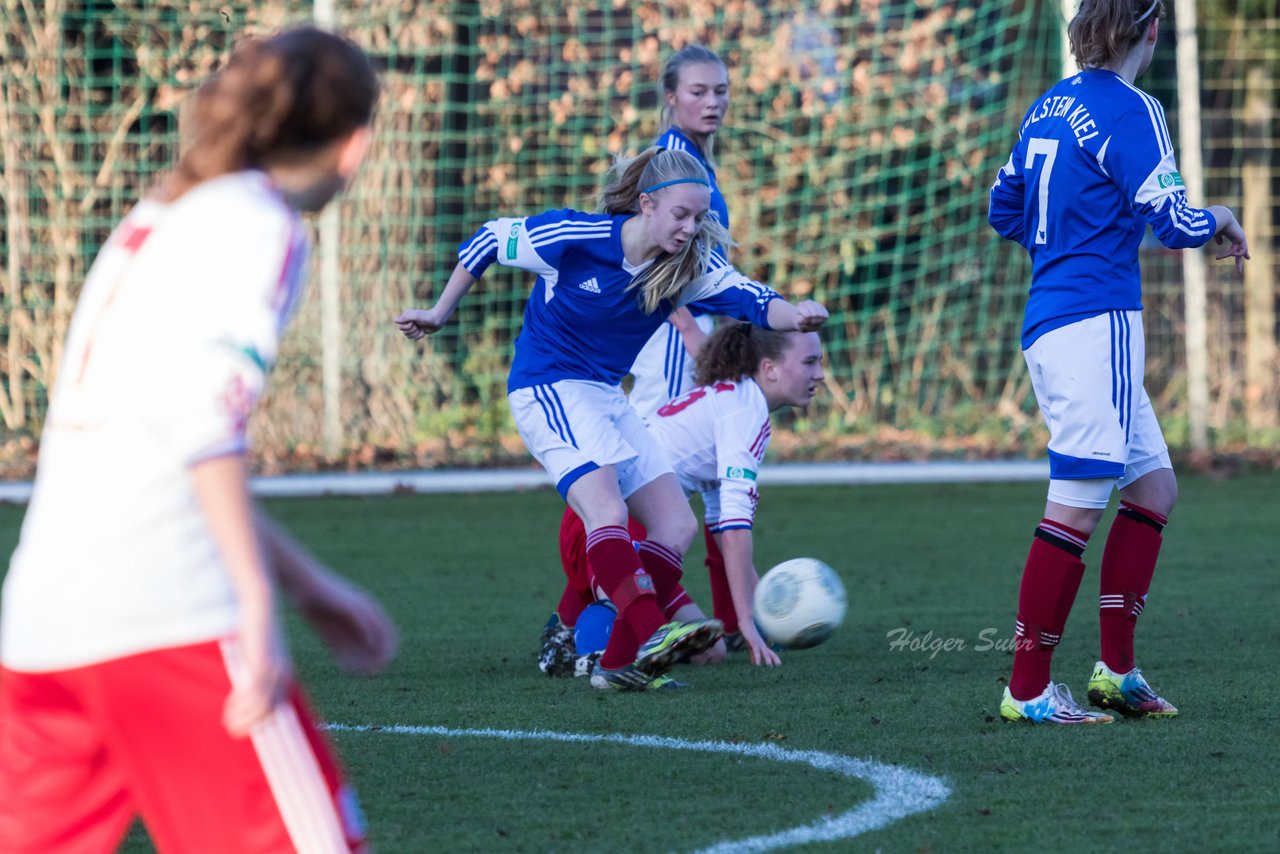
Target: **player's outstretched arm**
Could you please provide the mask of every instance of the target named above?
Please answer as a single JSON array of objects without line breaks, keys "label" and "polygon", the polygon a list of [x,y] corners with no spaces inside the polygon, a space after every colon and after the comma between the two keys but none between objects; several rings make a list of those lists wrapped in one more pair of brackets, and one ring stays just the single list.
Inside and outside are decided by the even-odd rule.
[{"label": "player's outstretched arm", "polygon": [[667,320],[674,326],[681,336],[682,343],[687,353],[691,356],[696,357],[707,335],[698,324],[688,308],[683,306],[674,310]]},{"label": "player's outstretched arm", "polygon": [[799,331],[806,332],[817,331],[829,317],[828,311],[821,303],[811,300],[804,300],[795,304],[788,303],[784,300],[775,298],[769,302],[767,318],[770,328],[779,331]]},{"label": "player's outstretched arm", "polygon": [[753,564],[753,543],[751,530],[746,528],[723,531],[714,535],[725,562],[725,572],[738,620],[739,630],[749,649],[751,660],[754,665],[781,665],[781,660],[760,635],[754,622],[753,607],[754,591],[759,578]]},{"label": "player's outstretched arm", "polygon": [[1230,243],[1229,247],[1215,256],[1217,260],[1234,257],[1237,275],[1243,276],[1243,264],[1245,260],[1251,260],[1246,236],[1231,210],[1222,205],[1213,205],[1206,209],[1214,216],[1218,229],[1213,237],[1220,247],[1225,241]]},{"label": "player's outstretched arm", "polygon": [[412,309],[405,310],[393,320],[402,333],[410,339],[417,340],[440,330],[447,323],[461,301],[478,280],[463,264],[459,263],[455,268],[443,292],[432,307],[424,310]]},{"label": "player's outstretched arm", "polygon": [[192,483],[201,509],[229,574],[237,596],[239,612],[239,638],[245,671],[243,679],[235,684],[224,706],[222,723],[233,736],[242,737],[267,716],[283,696],[292,673],[275,607],[274,587],[256,535],[244,456],[237,454],[217,457],[197,463],[191,469]]},{"label": "player's outstretched arm", "polygon": [[267,560],[282,588],[309,625],[327,644],[339,666],[350,672],[373,673],[383,669],[393,658],[398,646],[398,636],[393,622],[376,600],[365,591],[322,565],[272,520],[258,512],[255,519],[258,534]]}]

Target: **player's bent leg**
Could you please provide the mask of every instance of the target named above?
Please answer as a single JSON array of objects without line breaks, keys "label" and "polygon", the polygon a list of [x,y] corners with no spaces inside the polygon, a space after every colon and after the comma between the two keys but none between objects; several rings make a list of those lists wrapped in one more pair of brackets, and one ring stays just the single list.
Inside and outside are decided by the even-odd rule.
[{"label": "player's bent leg", "polygon": [[1148,463],[1157,467],[1148,469],[1142,465],[1135,467],[1137,476],[1130,481],[1123,480],[1119,483],[1121,499],[1146,508],[1166,517],[1170,515],[1178,497],[1178,486],[1175,472],[1168,464],[1157,458]]},{"label": "player's bent leg", "polygon": [[97,713],[85,699],[85,667],[58,673],[21,673],[0,669],[0,851],[10,854],[86,854],[116,850],[135,814],[135,806],[128,793],[122,769],[110,752]]},{"label": "player's bent leg", "polygon": [[365,850],[363,823],[354,793],[344,780],[332,750],[296,688],[247,738],[232,738],[221,723],[222,709],[232,685],[244,673],[238,642],[227,640],[157,651],[114,661],[102,684],[110,693],[110,725],[115,743],[127,750],[126,773],[148,830],[160,851],[348,852]]},{"label": "player's bent leg", "polygon": [[646,483],[627,496],[627,505],[631,514],[647,529],[648,541],[661,544],[682,557],[689,547],[697,531],[698,524],[674,474],[666,472]]}]

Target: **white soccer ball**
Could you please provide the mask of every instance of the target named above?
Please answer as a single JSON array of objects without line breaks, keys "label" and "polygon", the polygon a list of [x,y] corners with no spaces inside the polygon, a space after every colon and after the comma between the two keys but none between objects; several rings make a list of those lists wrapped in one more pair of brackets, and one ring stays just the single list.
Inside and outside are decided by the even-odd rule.
[{"label": "white soccer ball", "polygon": [[848,606],[845,588],[838,575],[824,562],[811,558],[796,558],[779,564],[768,571],[761,579],[754,592],[753,603],[755,621],[767,641],[788,649],[810,648],[824,642],[842,623]]}]

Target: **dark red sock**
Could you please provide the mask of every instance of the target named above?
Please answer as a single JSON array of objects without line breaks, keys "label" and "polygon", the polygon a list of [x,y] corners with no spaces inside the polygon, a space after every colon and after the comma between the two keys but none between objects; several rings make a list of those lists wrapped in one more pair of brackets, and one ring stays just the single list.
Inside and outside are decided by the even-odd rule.
[{"label": "dark red sock", "polygon": [[[602,667],[617,668],[633,662],[640,643],[648,638],[663,622],[663,616],[655,598],[654,581],[645,571],[627,530],[620,526],[606,526],[587,533],[587,554],[596,583],[604,590],[620,613],[601,661]],[[618,631],[622,624],[629,626],[629,631]]]},{"label": "dark red sock", "polygon": [[636,637],[632,629],[624,619],[616,619],[614,623],[605,649],[602,653],[599,662],[601,666],[610,669],[616,669],[627,666],[635,661],[640,642]]},{"label": "dark red sock", "polygon": [[691,605],[695,604],[690,596],[681,584],[677,584],[672,593],[672,597],[668,603],[663,608],[665,620],[669,622],[676,619],[676,616],[680,609],[687,605]]},{"label": "dark red sock", "polygon": [[658,604],[666,615],[673,613],[672,607],[678,595],[685,593],[679,583],[682,576],[682,557],[672,549],[650,540],[638,543],[637,551],[643,566],[653,580]]},{"label": "dark red sock", "polygon": [[1017,641],[1009,689],[1015,699],[1028,700],[1042,693],[1049,683],[1052,653],[1059,642],[1083,575],[1084,565],[1080,559],[1088,540],[1087,535],[1045,518],[1036,529],[1021,581],[1015,630]]},{"label": "dark red sock", "polygon": [[724,632],[727,634],[739,632],[739,628],[736,610],[728,581],[723,557],[717,545],[713,534],[709,529],[704,527],[707,555],[705,563],[708,571],[713,605],[713,615],[724,624]]},{"label": "dark red sock", "polygon": [[1168,520],[1165,516],[1123,500],[1104,547],[1100,576],[1100,597],[1099,601],[1101,657],[1106,666],[1118,673],[1126,673],[1135,666],[1134,639],[1137,619],[1144,607],[1162,542],[1162,531]]}]

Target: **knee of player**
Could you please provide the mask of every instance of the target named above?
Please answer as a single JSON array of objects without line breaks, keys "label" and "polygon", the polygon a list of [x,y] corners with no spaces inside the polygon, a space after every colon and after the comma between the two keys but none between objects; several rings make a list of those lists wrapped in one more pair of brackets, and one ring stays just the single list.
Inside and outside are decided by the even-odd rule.
[{"label": "knee of player", "polygon": [[[686,503],[681,506],[671,507],[665,515],[670,515],[663,521],[661,537],[660,541],[683,554],[687,552],[698,529],[698,523],[692,511]],[[651,538],[659,539],[653,536],[651,531]]]},{"label": "knee of player", "polygon": [[615,500],[607,499],[595,501],[578,509],[585,527],[589,531],[608,526],[627,528],[629,517],[626,505],[620,497]]}]

